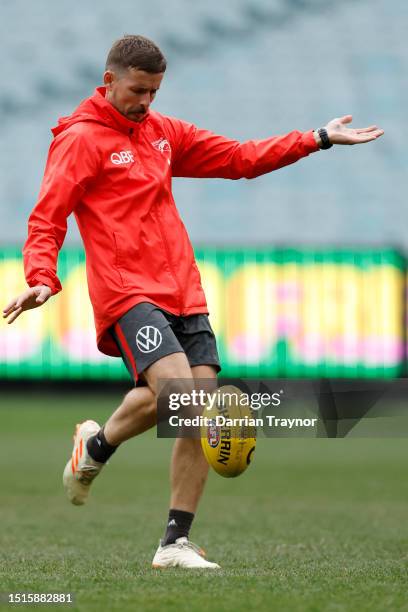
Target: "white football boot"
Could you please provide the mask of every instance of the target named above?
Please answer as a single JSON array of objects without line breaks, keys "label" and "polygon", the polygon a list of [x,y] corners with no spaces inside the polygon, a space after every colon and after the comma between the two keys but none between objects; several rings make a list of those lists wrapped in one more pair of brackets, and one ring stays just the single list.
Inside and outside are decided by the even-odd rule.
[{"label": "white football boot", "polygon": [[173,567],[177,567],[191,569],[220,569],[219,565],[215,563],[207,561],[204,557],[205,555],[204,551],[194,544],[189,541],[187,537],[179,537],[175,543],[164,546],[160,543],[152,562],[152,568],[159,569]]},{"label": "white football boot", "polygon": [[93,480],[99,473],[105,464],[95,461],[89,454],[87,450],[87,442],[89,438],[97,433],[100,429],[99,424],[92,420],[88,420],[76,425],[76,430],[74,436],[74,445],[71,459],[68,462],[64,470],[63,477],[63,484],[69,500],[73,505],[83,505],[86,501],[89,494],[90,486]]}]

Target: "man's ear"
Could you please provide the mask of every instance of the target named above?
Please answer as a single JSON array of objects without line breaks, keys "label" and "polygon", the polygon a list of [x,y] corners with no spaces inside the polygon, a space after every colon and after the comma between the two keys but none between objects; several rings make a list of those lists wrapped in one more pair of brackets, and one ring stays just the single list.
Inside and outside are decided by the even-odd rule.
[{"label": "man's ear", "polygon": [[103,80],[105,86],[108,90],[112,88],[111,87],[115,79],[115,75],[113,71],[109,70],[104,71]]}]

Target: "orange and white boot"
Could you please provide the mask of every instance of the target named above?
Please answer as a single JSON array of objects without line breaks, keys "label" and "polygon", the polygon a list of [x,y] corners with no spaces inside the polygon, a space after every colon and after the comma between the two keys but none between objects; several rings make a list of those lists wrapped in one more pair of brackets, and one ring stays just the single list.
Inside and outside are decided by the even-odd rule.
[{"label": "orange and white boot", "polygon": [[85,504],[89,494],[91,484],[94,479],[99,473],[105,464],[95,461],[89,454],[87,450],[87,442],[89,438],[97,433],[100,429],[100,425],[91,419],[76,425],[76,430],[74,436],[74,445],[72,455],[64,470],[63,477],[63,484],[67,495],[70,502],[75,505],[81,505]]}]

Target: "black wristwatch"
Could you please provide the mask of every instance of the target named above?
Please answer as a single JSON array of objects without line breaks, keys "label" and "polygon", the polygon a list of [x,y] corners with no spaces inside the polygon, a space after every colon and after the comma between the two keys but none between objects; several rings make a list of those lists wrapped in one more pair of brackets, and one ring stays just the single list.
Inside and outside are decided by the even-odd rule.
[{"label": "black wristwatch", "polygon": [[321,149],[328,149],[332,147],[333,145],[330,141],[327,131],[325,128],[319,128],[317,131],[321,140]]}]

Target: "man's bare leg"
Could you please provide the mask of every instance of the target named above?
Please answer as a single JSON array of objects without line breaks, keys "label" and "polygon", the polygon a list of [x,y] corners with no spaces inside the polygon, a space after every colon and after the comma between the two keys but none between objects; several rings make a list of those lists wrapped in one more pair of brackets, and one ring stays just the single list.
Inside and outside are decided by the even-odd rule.
[{"label": "man's bare leg", "polygon": [[[177,438],[174,444],[170,471],[171,491],[170,507],[175,508],[189,512],[195,513],[207,479],[209,467],[202,450],[200,439],[182,438]],[[195,379],[216,379],[216,370],[211,366],[196,366],[191,368],[192,374]]]},{"label": "man's bare leg", "polygon": [[[208,466],[203,453],[200,439],[178,438],[174,443],[170,474],[171,488],[170,508],[165,535],[158,548],[152,562],[153,568],[173,567],[175,566],[191,568],[218,569],[218,565],[203,558],[202,552],[193,544],[189,540],[189,533],[194,516],[206,482],[208,471]],[[172,391],[180,384],[180,393],[194,389],[194,378],[216,378],[215,368],[208,366],[198,366],[192,370],[189,365],[185,355],[181,354],[178,359],[172,361],[173,371],[169,369],[164,375],[159,363],[157,369],[153,369],[155,364],[146,371],[146,378],[155,395],[158,396],[158,383],[161,378],[171,378],[176,379]]]},{"label": "man's bare leg", "polygon": [[[151,386],[137,387],[127,393],[122,403],[109,418],[104,426],[104,432],[107,442],[113,446],[117,446],[123,442],[142,433],[157,424],[157,396],[159,392],[156,382],[161,378],[177,378],[177,373],[181,370],[182,377],[191,378],[191,372],[185,371],[185,353],[175,353],[160,359],[147,369],[146,373],[150,370]],[[182,371],[178,365],[182,364]],[[144,372],[142,376],[146,380]]]},{"label": "man's bare leg", "polygon": [[104,433],[107,441],[110,445],[117,446],[129,439],[140,434],[154,426],[157,420],[157,403],[156,398],[149,387],[136,387],[126,394],[122,403],[107,421],[104,427]]},{"label": "man's bare leg", "polygon": [[[170,472],[171,492],[170,507],[194,513],[196,509],[204,488],[208,472],[208,464],[202,452],[200,439],[178,438],[174,443]],[[149,387],[140,387],[132,389],[125,397],[122,403],[107,421],[104,427],[104,433],[107,441],[111,446],[116,446],[129,439],[142,433],[155,425],[157,420],[157,390],[155,385],[155,394]],[[216,379],[215,369],[211,366],[196,366],[191,368],[185,362],[182,354],[176,354],[182,356],[181,360],[177,357],[177,365],[173,363],[173,358],[165,368],[167,373],[159,378],[172,378],[181,365],[182,376],[178,378]],[[155,368],[150,374],[152,385],[158,384],[153,379],[158,379],[156,370],[163,371],[161,361],[157,363],[160,368]]]},{"label": "man's bare leg", "polygon": [[[216,379],[216,370],[211,366],[196,366],[191,369],[184,353],[176,353],[161,359],[150,366],[146,371],[146,381],[152,386],[134,388],[125,397],[122,403],[107,421],[104,427],[104,434],[107,442],[113,446],[117,446],[127,440],[142,433],[155,425],[157,420],[157,407],[158,381],[162,379],[178,378],[182,380],[187,379]],[[170,507],[188,512],[195,513],[206,482],[208,471],[208,464],[204,456],[199,439],[183,438],[177,438],[174,444],[171,463],[170,474],[171,492]]]},{"label": "man's bare leg", "polygon": [[[170,507],[189,512],[194,513],[196,509],[204,488],[208,473],[208,464],[202,451],[200,439],[182,438],[177,438],[174,443],[170,473],[171,492]],[[156,398],[160,391],[158,387],[160,379],[178,379],[182,381],[197,378],[216,378],[216,370],[211,366],[197,366],[191,368],[184,353],[178,353],[168,356],[156,362],[146,370],[145,376],[149,386]]]}]

